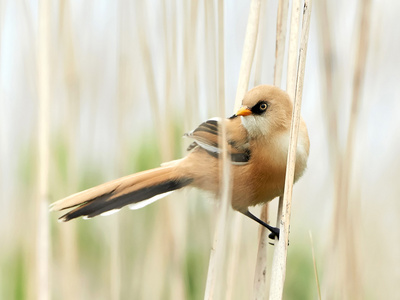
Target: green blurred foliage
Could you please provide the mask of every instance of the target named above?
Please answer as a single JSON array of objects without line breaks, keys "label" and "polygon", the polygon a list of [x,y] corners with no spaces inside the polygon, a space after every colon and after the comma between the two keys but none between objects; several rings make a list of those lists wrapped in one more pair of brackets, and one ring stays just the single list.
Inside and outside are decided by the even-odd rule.
[{"label": "green blurred foliage", "polygon": [[311,246],[305,242],[297,245],[289,246],[288,252],[287,267],[284,294],[284,299],[294,299],[303,300],[316,299],[318,298],[316,282],[314,274]]}]

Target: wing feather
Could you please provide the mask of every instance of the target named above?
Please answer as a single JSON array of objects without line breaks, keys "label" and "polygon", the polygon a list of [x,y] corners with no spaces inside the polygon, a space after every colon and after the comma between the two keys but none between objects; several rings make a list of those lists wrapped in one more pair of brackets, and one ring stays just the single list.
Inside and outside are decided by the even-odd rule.
[{"label": "wing feather", "polygon": [[220,144],[221,122],[225,122],[227,140],[225,141],[227,150],[231,157],[232,164],[247,164],[251,157],[251,153],[249,149],[249,142],[247,132],[243,126],[242,126],[240,118],[221,119],[210,119],[202,123],[195,129],[184,135],[194,140],[194,142],[190,144],[187,150],[190,151],[197,147],[201,147],[214,157],[218,158],[223,148]]}]

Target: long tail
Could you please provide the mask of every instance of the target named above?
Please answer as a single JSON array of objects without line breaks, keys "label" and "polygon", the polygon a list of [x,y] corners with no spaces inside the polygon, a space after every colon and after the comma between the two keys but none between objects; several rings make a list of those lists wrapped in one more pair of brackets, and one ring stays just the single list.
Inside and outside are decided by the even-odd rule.
[{"label": "long tail", "polygon": [[51,210],[59,211],[69,208],[75,208],[58,219],[65,222],[78,217],[91,218],[100,215],[105,215],[110,214],[118,210],[127,205],[132,209],[140,208],[160,199],[170,193],[191,183],[194,179],[178,175],[173,166],[166,166],[126,176],[100,185],[72,195],[53,203],[50,207]]}]

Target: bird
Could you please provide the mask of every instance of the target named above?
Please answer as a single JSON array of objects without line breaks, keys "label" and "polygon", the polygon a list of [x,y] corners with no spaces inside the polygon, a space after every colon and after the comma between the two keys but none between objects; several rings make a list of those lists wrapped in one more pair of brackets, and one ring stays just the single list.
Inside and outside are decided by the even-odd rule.
[{"label": "bird", "polygon": [[[279,196],[283,195],[288,151],[293,103],[287,92],[273,85],[259,85],[248,91],[242,99],[242,105],[236,113],[228,118],[213,118],[206,121],[184,136],[194,141],[187,148],[188,154],[183,158],[162,164],[156,168],[126,176],[74,194],[51,204],[50,210],[55,211],[70,209],[67,213],[60,217],[58,221],[65,222],[80,217],[87,219],[100,215],[108,215],[126,206],[132,209],[141,208],[175,191],[185,187],[193,187],[210,192],[218,198],[222,185],[220,172],[223,149],[230,160],[232,186],[231,207],[262,225],[271,231],[270,239],[279,238],[279,228],[271,226],[250,213],[249,207],[268,202]],[[310,144],[307,127],[301,117],[297,145],[294,181],[296,182],[303,174],[307,166]],[[223,127],[225,131],[225,140],[221,139]]]}]

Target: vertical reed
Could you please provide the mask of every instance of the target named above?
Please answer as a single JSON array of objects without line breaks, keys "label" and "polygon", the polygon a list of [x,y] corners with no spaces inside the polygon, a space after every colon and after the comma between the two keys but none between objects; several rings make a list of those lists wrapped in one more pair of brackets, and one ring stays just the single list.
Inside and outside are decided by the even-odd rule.
[{"label": "vertical reed", "polygon": [[359,1],[360,10],[358,30],[358,34],[356,42],[355,63],[354,67],[352,93],[350,116],[347,132],[347,137],[345,149],[341,164],[341,173],[338,194],[343,204],[339,212],[340,215],[339,224],[336,224],[338,231],[340,247],[339,257],[344,273],[340,282],[341,288],[346,296],[352,299],[363,299],[363,292],[361,287],[362,277],[360,261],[357,248],[358,234],[360,231],[360,204],[357,197],[351,197],[355,183],[353,174],[354,164],[354,142],[356,138],[356,133],[361,103],[361,89],[364,80],[368,50],[370,15],[371,0]]},{"label": "vertical reed", "polygon": [[[288,8],[289,4],[289,0],[280,0],[278,4],[277,20],[276,31],[276,44],[275,57],[274,80],[274,85],[282,88],[282,83],[281,85],[282,78],[284,59],[286,41],[287,25]],[[276,224],[278,228],[279,226],[280,220],[282,213],[283,199],[282,195],[279,199]]]},{"label": "vertical reed", "polygon": [[[164,79],[165,77],[164,96],[164,106],[162,118],[162,128],[168,129],[163,131],[163,135],[167,143],[163,145],[162,161],[169,161],[173,159],[176,148],[174,141],[174,121],[176,117],[176,113],[174,109],[174,101],[177,97],[177,89],[179,89],[179,84],[177,78],[178,71],[177,54],[176,48],[178,43],[176,28],[177,23],[176,18],[170,18],[171,12],[178,10],[176,4],[163,2],[161,5],[162,10],[163,36],[165,68]],[[166,254],[165,260],[170,262],[168,266],[170,274],[170,287],[168,291],[171,299],[186,299],[185,295],[184,278],[182,270],[184,266],[184,256],[186,249],[187,202],[182,200],[182,195],[177,193],[174,201],[160,203],[162,207],[160,212],[167,211],[167,222],[169,226],[170,236],[168,250]]]},{"label": "vertical reed", "polygon": [[254,57],[257,41],[259,21],[261,2],[261,0],[252,0],[250,5],[250,9],[248,21],[242,55],[241,64],[238,82],[235,100],[235,104],[234,111],[236,112],[239,108],[241,104],[244,94],[247,92],[250,78],[250,74]]},{"label": "vertical reed", "polygon": [[[222,163],[223,166],[222,171],[223,184],[221,200],[222,203],[217,217],[218,221],[213,245],[213,249],[210,256],[210,260],[206,286],[205,299],[212,299],[215,297],[215,283],[222,279],[218,275],[222,270],[222,254],[226,247],[226,233],[225,226],[227,215],[228,202],[230,204],[230,188],[231,182],[229,172],[229,162],[226,153],[226,149],[222,149],[224,153]],[[253,0],[251,3],[243,50],[237,90],[235,100],[235,111],[239,108],[243,97],[248,88],[250,76],[251,68],[253,61],[256,46],[261,0]],[[228,260],[228,267],[227,290],[225,290],[227,299],[232,295],[234,286],[233,281],[234,279],[236,259],[237,249],[230,249],[233,254]],[[222,1],[219,5],[219,42],[221,47],[223,39],[221,40],[223,18],[221,21],[223,4]],[[223,66],[223,49],[219,49],[219,71]],[[220,114],[224,114],[224,106],[222,105],[224,98],[220,99]],[[221,86],[223,86],[223,78],[219,77],[219,90],[221,94]],[[222,127],[222,141],[224,141],[225,130]],[[233,223],[237,224],[240,219],[236,218]],[[233,224],[233,228],[240,227]],[[237,232],[235,232],[235,238],[237,238]],[[227,146],[222,142],[223,147]],[[221,297],[220,293],[216,294]]]},{"label": "vertical reed", "polygon": [[[59,52],[60,61],[63,62],[63,84],[66,89],[66,95],[67,107],[61,130],[66,130],[66,145],[68,154],[67,163],[67,173],[66,182],[62,182],[60,178],[56,182],[59,190],[63,190],[67,194],[75,192],[78,188],[79,173],[78,166],[78,161],[76,149],[79,124],[79,74],[76,58],[75,46],[73,39],[73,29],[71,21],[71,9],[69,1],[61,1],[59,11],[59,43],[64,51]],[[72,223],[65,226],[59,226],[59,238],[60,248],[59,257],[61,260],[62,278],[60,281],[62,299],[76,299],[80,293],[81,289],[79,283],[80,280],[78,266],[77,231],[77,223]]]},{"label": "vertical reed", "polygon": [[298,41],[300,26],[299,22],[300,20],[300,14],[301,0],[293,0],[292,4],[291,19],[290,23],[289,44],[288,56],[287,77],[287,83],[286,90],[289,95],[291,99],[295,99],[296,93],[296,81],[297,77],[298,57]]},{"label": "vertical reed", "polygon": [[38,180],[37,211],[36,254],[36,271],[37,289],[36,294],[38,299],[46,300],[50,299],[49,288],[49,280],[50,276],[49,271],[50,240],[49,231],[48,207],[49,187],[50,129],[50,33],[50,1],[44,0],[39,2],[39,24],[38,39],[39,39],[37,52],[38,88],[39,111],[38,114],[38,172],[37,176]]},{"label": "vertical reed", "polygon": [[[276,34],[275,58],[274,77],[274,85],[281,86],[284,58],[286,38],[287,14],[289,1],[285,0],[281,0],[278,4]],[[267,260],[267,255],[266,251],[268,243],[268,231],[262,226],[260,226],[260,234],[257,257],[256,272],[254,280],[254,291],[256,299],[264,299],[267,288],[266,278]],[[269,205],[267,202],[263,207],[261,213],[260,218],[268,223],[269,209]],[[279,223],[282,207],[282,198],[280,196],[277,215],[277,224]]]},{"label": "vertical reed", "polygon": [[[257,252],[256,265],[253,286],[254,299],[264,299],[267,292],[267,259],[268,237],[268,231],[265,227],[260,225],[259,228],[259,239]],[[257,45],[256,58],[254,72],[254,86],[261,84],[263,84],[261,76],[262,67],[262,61],[264,50],[264,44],[265,26],[263,22],[265,19],[267,7],[267,1],[265,0],[261,2],[260,10],[260,24],[258,32]],[[265,203],[261,209],[260,219],[269,224],[269,204]]]},{"label": "vertical reed", "polygon": [[291,208],[291,201],[295,167],[296,159],[297,139],[300,121],[301,116],[300,116],[306,58],[311,15],[312,1],[307,0],[304,2],[303,13],[302,30],[299,54],[299,59],[296,86],[296,92],[294,100],[294,104],[290,137],[289,149],[287,163],[284,194],[283,199],[283,207],[280,228],[280,238],[275,248],[272,269],[271,280],[270,299],[282,299],[286,270],[286,264]]},{"label": "vertical reed", "polygon": [[328,271],[326,278],[327,292],[335,297],[351,299],[359,299],[363,298],[361,265],[360,258],[360,250],[357,246],[361,229],[359,225],[361,216],[359,199],[352,196],[356,183],[353,174],[354,164],[354,146],[361,102],[361,91],[364,80],[369,43],[370,11],[371,1],[359,1],[359,13],[358,34],[356,38],[355,62],[353,72],[352,95],[350,107],[350,117],[347,129],[347,138],[343,149],[339,143],[338,124],[340,117],[338,100],[338,93],[343,90],[343,86],[339,86],[337,67],[335,57],[337,55],[330,28],[329,15],[326,1],[321,1],[318,5],[318,18],[322,48],[322,56],[324,80],[322,82],[323,86],[324,110],[327,120],[327,133],[329,145],[329,154],[333,163],[334,181],[335,185],[334,210],[332,222],[333,229],[329,255],[331,261],[327,267]]},{"label": "vertical reed", "polygon": [[283,68],[285,49],[286,40],[287,24],[288,8],[289,4],[289,0],[280,0],[278,6],[277,18],[276,35],[276,45],[275,58],[274,81],[274,85],[280,87],[281,87]]},{"label": "vertical reed", "polygon": [[[219,208],[216,216],[217,220],[214,236],[212,249],[211,249],[205,290],[204,299],[220,299],[224,284],[223,270],[225,265],[224,254],[227,249],[227,231],[226,227],[228,210],[228,206],[230,202],[231,196],[230,162],[226,150],[226,146],[224,142],[226,138],[225,124],[221,122],[221,129],[222,134],[219,138],[219,144],[222,145],[222,159],[220,165],[220,179],[222,183],[221,191],[219,196],[220,198]],[[217,76],[218,112],[219,116],[223,118],[225,111],[225,97],[224,78],[225,74],[224,69],[225,68],[224,61],[224,16],[223,1],[218,1],[217,7],[218,11],[218,51],[217,55],[218,59]],[[230,293],[229,290],[225,292]]]},{"label": "vertical reed", "polygon": [[[165,9],[161,11],[161,16],[157,15],[163,23],[164,30],[160,36],[164,37],[162,44],[165,50],[163,56],[165,62],[165,66],[157,65],[151,51],[151,44],[150,27],[147,20],[144,16],[149,9],[152,13],[156,13],[144,3],[140,3],[137,15],[139,21],[147,30],[145,31],[141,28],[137,29],[140,41],[140,48],[145,68],[148,98],[150,102],[156,137],[158,141],[158,146],[161,151],[161,160],[165,162],[173,159],[173,148],[171,131],[172,127],[171,121],[173,112],[170,105],[171,101],[171,53],[168,45],[169,41],[167,34],[169,31],[167,27],[166,18],[167,18]],[[166,278],[168,263],[173,255],[172,250],[173,244],[177,243],[177,233],[178,227],[174,227],[171,223],[173,219],[172,214],[182,214],[180,207],[174,211],[168,202],[162,201],[157,212],[157,228],[152,236],[149,248],[150,252],[146,264],[148,267],[157,263],[162,273],[159,274],[160,278]],[[160,298],[164,288],[166,287],[160,279],[157,283],[157,288],[153,288],[150,284],[152,279],[147,277],[148,283],[141,289],[145,297]],[[158,74],[163,74],[162,76],[166,81],[165,89],[159,88],[157,85]],[[171,282],[175,282],[177,286],[181,285],[182,278],[172,271],[174,273]],[[165,250],[161,252],[157,251],[161,246]],[[176,264],[181,264],[177,256]],[[151,258],[155,256],[158,256],[156,261]],[[165,99],[164,103],[161,99]]]},{"label": "vertical reed", "polygon": [[330,243],[331,253],[329,253],[330,260],[327,264],[326,268],[331,270],[335,269],[335,271],[327,272],[325,278],[327,292],[330,293],[337,290],[337,285],[333,282],[337,280],[337,273],[343,274],[337,269],[342,268],[337,262],[337,250],[340,215],[342,204],[342,199],[338,195],[338,187],[340,180],[340,162],[341,150],[339,146],[338,123],[339,119],[338,108],[339,91],[343,89],[339,85],[337,60],[335,58],[337,55],[333,41],[332,30],[330,16],[328,12],[327,1],[318,1],[316,4],[316,13],[318,25],[319,42],[321,46],[320,52],[322,69],[321,73],[322,77],[321,84],[323,113],[326,118],[325,127],[326,125],[326,136],[328,136],[328,154],[330,158],[330,165],[333,175],[335,186],[335,191],[332,226],[332,233],[333,239]]},{"label": "vertical reed", "polygon": [[316,282],[317,290],[318,294],[318,298],[319,300],[323,299],[321,297],[320,285],[318,273],[316,259],[315,255],[314,248],[313,240],[311,231],[309,231],[310,243],[312,252],[313,264],[314,274]]}]

